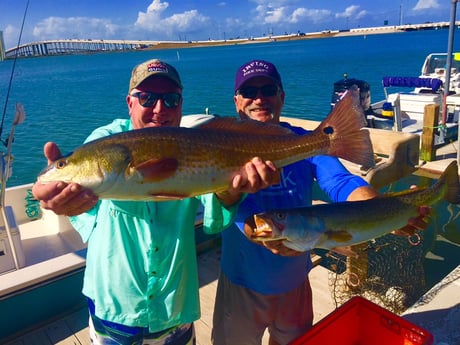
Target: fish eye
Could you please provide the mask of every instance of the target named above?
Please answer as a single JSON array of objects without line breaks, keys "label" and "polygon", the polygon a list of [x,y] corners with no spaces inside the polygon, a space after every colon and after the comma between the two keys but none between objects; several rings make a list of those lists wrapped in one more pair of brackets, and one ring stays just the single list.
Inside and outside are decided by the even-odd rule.
[{"label": "fish eye", "polygon": [[60,169],[64,168],[67,164],[66,160],[60,160],[58,161],[57,161],[55,165],[56,167],[56,168]]},{"label": "fish eye", "polygon": [[276,216],[277,220],[284,220],[286,217],[286,213],[278,212],[279,213],[275,213],[275,218]]}]

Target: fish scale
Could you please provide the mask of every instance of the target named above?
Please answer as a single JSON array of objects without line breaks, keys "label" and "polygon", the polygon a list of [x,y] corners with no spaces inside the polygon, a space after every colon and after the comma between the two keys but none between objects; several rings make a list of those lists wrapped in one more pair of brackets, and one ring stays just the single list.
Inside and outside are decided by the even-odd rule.
[{"label": "fish scale", "polygon": [[330,249],[358,244],[379,237],[406,226],[411,218],[420,217],[420,206],[430,206],[443,199],[453,204],[460,204],[460,191],[457,161],[452,161],[434,185],[428,188],[417,188],[395,193],[390,193],[368,200],[333,203],[285,210],[272,210],[254,215],[255,228],[251,227],[253,222],[248,220],[245,232],[249,239],[257,242],[282,240],[286,247],[299,251],[306,251],[316,248]]},{"label": "fish scale", "polygon": [[365,119],[359,101],[359,92],[356,87],[350,89],[325,120],[313,131],[304,135],[298,135],[283,127],[251,120],[243,121],[228,117],[216,118],[194,128],[178,127],[165,127],[147,128],[114,134],[87,143],[77,148],[70,154],[55,161],[41,172],[38,179],[41,183],[60,181],[77,183],[92,190],[100,198],[127,200],[164,200],[185,198],[207,193],[223,191],[228,189],[234,176],[240,173],[245,164],[255,157],[259,157],[265,161],[270,160],[279,168],[303,159],[320,154],[334,155],[368,167],[374,164],[373,152],[368,130],[364,129]]}]

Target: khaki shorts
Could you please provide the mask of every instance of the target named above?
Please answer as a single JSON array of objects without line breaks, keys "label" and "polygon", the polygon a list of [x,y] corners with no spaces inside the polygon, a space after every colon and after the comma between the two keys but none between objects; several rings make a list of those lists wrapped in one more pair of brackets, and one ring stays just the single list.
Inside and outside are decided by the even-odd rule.
[{"label": "khaki shorts", "polygon": [[[213,320],[212,340],[214,345],[260,345],[264,332],[268,328],[271,338],[280,344],[287,344],[302,335],[312,327],[313,320],[312,293],[308,277],[301,286],[285,294],[273,295],[264,295],[247,288],[234,284],[221,272],[219,278],[217,290]],[[283,277],[273,277],[281,279]]]}]

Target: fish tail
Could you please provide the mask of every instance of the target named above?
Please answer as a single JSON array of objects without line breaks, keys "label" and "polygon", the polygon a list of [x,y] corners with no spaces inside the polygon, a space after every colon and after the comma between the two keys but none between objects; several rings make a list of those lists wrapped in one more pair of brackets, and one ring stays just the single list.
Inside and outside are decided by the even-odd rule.
[{"label": "fish tail", "polygon": [[458,173],[458,169],[457,160],[453,160],[447,167],[444,172],[440,177],[437,183],[442,184],[446,184],[447,186],[446,195],[445,193],[444,199],[451,203],[456,204],[460,204],[460,186]]},{"label": "fish tail", "polygon": [[339,157],[366,167],[371,167],[375,165],[372,144],[370,138],[369,131],[361,128],[366,127],[367,123],[359,98],[359,89],[354,85],[348,90],[346,94],[335,106],[328,116],[314,131],[320,135],[327,135],[329,139],[329,146],[327,154]]}]

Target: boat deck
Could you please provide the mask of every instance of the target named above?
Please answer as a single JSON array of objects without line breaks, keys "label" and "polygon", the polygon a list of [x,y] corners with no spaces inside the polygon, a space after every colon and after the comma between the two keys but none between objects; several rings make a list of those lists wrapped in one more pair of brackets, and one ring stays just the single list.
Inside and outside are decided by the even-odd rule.
[{"label": "boat deck", "polygon": [[[91,345],[88,330],[88,315],[86,307],[80,309],[42,326],[21,335],[2,345],[49,345],[53,344],[66,345]],[[201,319],[195,323],[197,338],[197,345],[211,345],[210,336],[211,338],[212,318],[217,280],[220,264],[220,248],[218,247],[206,251],[198,255],[198,262],[200,289],[201,314]],[[310,274],[310,279],[313,291],[314,311],[314,322],[317,322],[335,309],[335,304],[332,298],[327,285],[329,270],[317,264]],[[262,345],[268,344],[268,335],[265,334]],[[315,258],[313,262],[318,263],[319,256]]]},{"label": "boat deck", "polygon": [[[458,326],[460,322],[460,295],[457,290],[460,285],[460,265],[435,287],[424,295],[415,305],[406,312],[404,317],[418,325],[424,327],[435,335],[435,339],[450,344],[460,345]],[[16,337],[8,339],[3,345],[43,345],[56,344],[65,345],[69,344],[84,345],[90,345],[87,326],[88,318],[86,307],[71,311],[65,315],[38,326],[33,329],[24,330]],[[201,319],[196,322],[197,345],[211,344],[210,339],[215,292],[220,264],[220,248],[213,243],[213,247],[199,248],[198,263],[200,287],[201,313]],[[314,324],[333,311],[336,307],[328,285],[329,277],[329,271],[322,266],[318,265],[309,273],[313,291],[314,315]],[[420,162],[421,170],[427,173],[438,173],[444,170],[448,163],[457,158],[458,140],[437,150],[436,160],[432,162]],[[268,336],[265,334],[262,345],[268,344]],[[442,320],[446,322],[435,322]]]}]

